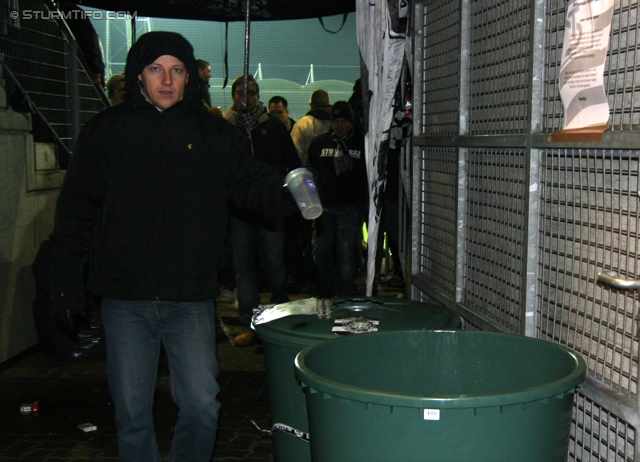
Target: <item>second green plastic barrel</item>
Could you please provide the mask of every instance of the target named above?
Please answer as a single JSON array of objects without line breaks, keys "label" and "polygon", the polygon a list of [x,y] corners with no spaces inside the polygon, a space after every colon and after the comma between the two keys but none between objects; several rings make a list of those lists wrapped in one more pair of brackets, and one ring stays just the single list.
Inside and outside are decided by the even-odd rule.
[{"label": "second green plastic barrel", "polygon": [[[438,305],[391,298],[369,298],[365,299],[332,299],[332,319],[319,319],[313,315],[293,315],[255,326],[256,333],[263,343],[266,371],[270,414],[273,423],[281,423],[304,432],[308,432],[308,424],[305,397],[294,374],[294,361],[297,354],[306,347],[325,340],[339,338],[332,330],[336,318],[359,316],[379,321],[379,332],[421,329],[452,329],[459,328],[461,324],[459,316],[451,310]],[[272,438],[274,458],[275,462],[305,462],[311,460],[309,444],[287,433],[275,432]],[[357,336],[373,335],[368,333]]]}]

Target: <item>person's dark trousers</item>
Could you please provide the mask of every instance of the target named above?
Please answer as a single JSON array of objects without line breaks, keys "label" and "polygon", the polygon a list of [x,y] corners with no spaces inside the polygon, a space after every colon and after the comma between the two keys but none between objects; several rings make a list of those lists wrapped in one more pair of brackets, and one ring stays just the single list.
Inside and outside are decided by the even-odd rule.
[{"label": "person's dark trousers", "polygon": [[284,222],[284,252],[287,277],[292,279],[292,281],[301,286],[307,282],[307,276],[303,258],[302,235],[302,225],[301,220],[305,220],[298,213],[287,215]]},{"label": "person's dark trousers", "polygon": [[212,455],[217,431],[219,403],[216,396],[220,390],[217,380],[218,368],[215,337],[215,310],[212,300],[197,302],[179,302],[152,300],[120,300],[104,297],[102,301],[102,315],[105,332],[107,356],[107,374],[110,393],[114,404],[119,454],[123,462],[162,461],[155,433],[152,412],[160,351],[163,345],[169,362],[171,392],[179,412],[170,452],[170,461],[208,462]]},{"label": "person's dark trousers", "polygon": [[286,272],[284,260],[284,232],[280,230],[270,230],[258,225],[230,216],[229,234],[235,271],[240,323],[244,331],[250,330],[251,319],[253,315],[253,310],[260,305],[258,257],[264,266],[266,279],[271,291],[271,303],[284,303],[290,301],[285,289],[286,279]]},{"label": "person's dark trousers", "polygon": [[312,240],[315,220],[306,220],[302,217],[301,222],[301,236],[302,240],[303,256],[306,278],[306,283],[309,288],[312,288],[318,284],[318,270],[313,257],[313,247]]},{"label": "person's dark trousers", "polygon": [[229,238],[227,232],[220,261],[217,267],[218,280],[220,288],[231,290],[235,289],[235,275],[231,253],[231,247]]},{"label": "person's dark trousers", "polygon": [[347,296],[351,295],[357,274],[357,263],[359,256],[359,251],[363,208],[366,208],[367,204],[356,203],[341,205],[323,205],[324,210],[322,215],[315,220],[315,228],[313,238],[313,251],[314,259],[318,269],[319,286],[319,296],[323,298],[335,295],[342,296]]}]

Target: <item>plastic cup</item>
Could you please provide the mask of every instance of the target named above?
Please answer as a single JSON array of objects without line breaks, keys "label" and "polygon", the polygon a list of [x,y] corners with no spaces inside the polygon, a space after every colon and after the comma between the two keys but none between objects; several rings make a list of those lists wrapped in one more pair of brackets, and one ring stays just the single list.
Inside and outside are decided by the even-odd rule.
[{"label": "plastic cup", "polygon": [[311,172],[306,168],[298,168],[289,172],[285,179],[285,184],[295,200],[302,215],[305,219],[310,220],[317,218],[322,214],[323,210],[321,202]]}]

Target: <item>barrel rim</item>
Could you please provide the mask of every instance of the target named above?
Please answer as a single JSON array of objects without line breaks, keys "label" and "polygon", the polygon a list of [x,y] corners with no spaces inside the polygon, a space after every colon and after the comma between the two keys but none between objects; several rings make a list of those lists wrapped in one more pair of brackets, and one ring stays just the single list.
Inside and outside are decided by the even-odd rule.
[{"label": "barrel rim", "polygon": [[[460,330],[427,329],[387,332],[379,332],[367,334],[369,336],[377,336],[407,334],[411,332],[422,333],[426,332],[459,335],[476,335],[520,337],[522,341],[544,343],[546,348],[556,349],[570,356],[573,361],[573,371],[560,379],[540,385],[506,393],[467,395],[448,395],[422,396],[384,392],[373,389],[350,386],[321,376],[311,370],[305,361],[306,356],[325,345],[327,341],[322,341],[304,349],[295,358],[295,374],[303,387],[333,396],[359,402],[382,405],[415,408],[442,409],[479,408],[528,403],[554,397],[563,398],[565,394],[573,394],[575,390],[584,379],[586,374],[586,365],[581,355],[561,345],[541,339],[514,334]],[[352,341],[353,337],[344,337],[339,339],[331,340],[331,342]]]}]

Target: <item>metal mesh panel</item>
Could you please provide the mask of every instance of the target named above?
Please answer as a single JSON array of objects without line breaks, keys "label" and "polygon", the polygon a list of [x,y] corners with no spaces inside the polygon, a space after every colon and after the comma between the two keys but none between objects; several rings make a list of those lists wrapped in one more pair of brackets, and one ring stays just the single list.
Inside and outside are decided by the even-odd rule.
[{"label": "metal mesh panel", "polygon": [[481,328],[470,321],[470,320],[462,318],[462,329],[465,330],[472,330],[477,331],[482,330]]},{"label": "metal mesh panel", "polygon": [[[14,77],[15,82],[7,76],[7,98],[10,98],[22,89],[35,107],[20,109],[39,112],[66,148],[71,150],[78,128],[97,112],[105,108],[105,103],[89,78],[81,62],[70,45],[61,28],[62,23],[57,21],[44,2],[33,0],[12,1],[10,6],[5,2],[0,3],[0,51],[2,59],[8,71]],[[22,19],[20,15],[28,9],[40,14],[30,14],[30,19]],[[10,13],[18,13],[16,18]],[[35,137],[40,134],[36,130]]]},{"label": "metal mesh panel", "polygon": [[[612,117],[609,122],[612,126],[612,130],[628,130],[637,129],[640,122],[640,79],[636,78],[640,64],[640,30],[637,0],[620,0],[615,2],[615,8],[612,23],[610,43],[605,66],[604,78],[605,88]],[[546,33],[547,46],[546,51],[547,75],[545,79],[544,114],[544,132],[550,132],[562,129],[562,117],[563,111],[558,88],[558,79],[562,52],[566,2],[555,0],[549,3]]]},{"label": "metal mesh panel", "polygon": [[529,88],[530,84],[529,53],[531,2],[527,0],[475,0],[471,4],[470,51],[470,68],[469,133],[473,135],[490,134],[522,134],[527,132],[529,116]]},{"label": "metal mesh panel", "polygon": [[594,402],[576,392],[574,404],[568,460],[580,462],[634,462],[635,432],[634,428],[607,411]]},{"label": "metal mesh panel", "polygon": [[458,134],[460,80],[459,76],[460,68],[460,44],[459,7],[458,3],[445,0],[425,2],[420,11],[424,17],[424,33],[420,38],[423,43],[423,56],[419,57],[425,65],[422,69],[423,74],[420,79],[424,96],[423,110],[413,112],[421,117],[422,133],[427,136],[454,136]]},{"label": "metal mesh panel", "polygon": [[465,307],[492,320],[507,332],[521,333],[523,278],[523,262],[526,255],[527,182],[526,156],[522,150],[503,150],[476,149],[469,151],[468,170],[466,236],[463,303]]},{"label": "metal mesh panel", "polygon": [[456,207],[458,183],[457,171],[458,165],[457,148],[426,148],[421,151],[421,173],[420,194],[421,200],[420,229],[421,243],[419,249],[419,273],[427,278],[430,284],[440,289],[454,299],[456,276]]},{"label": "metal mesh panel", "polygon": [[546,65],[545,68],[545,94],[543,100],[543,131],[550,132],[562,129],[562,123],[563,109],[560,97],[558,83],[563,44],[566,1],[562,0],[551,0],[549,3],[546,24],[546,47],[544,48]]},{"label": "metal mesh panel", "polygon": [[605,67],[604,80],[613,117],[611,121],[613,130],[630,130],[640,123],[640,83],[636,77],[640,63],[639,30],[638,6],[637,1],[621,0],[612,19],[612,25],[610,47]]},{"label": "metal mesh panel", "polygon": [[438,302],[434,299],[428,295],[423,292],[419,292],[419,296],[418,301],[429,304],[438,304]]},{"label": "metal mesh panel", "polygon": [[617,271],[628,279],[638,279],[638,173],[639,161],[628,156],[635,153],[620,151],[602,151],[558,150],[545,153],[543,160],[541,211],[540,304],[539,336],[557,342],[582,353],[586,361],[591,375],[624,394],[633,395],[637,394],[638,339],[634,316],[638,305],[633,292],[622,292],[596,284],[596,274],[604,269]]}]

